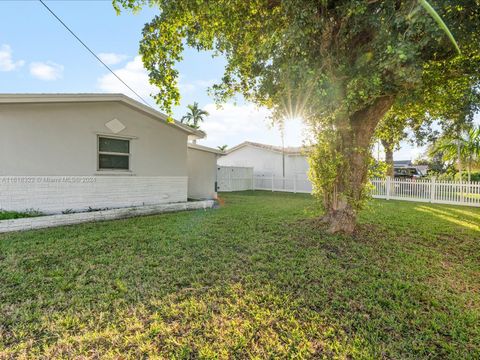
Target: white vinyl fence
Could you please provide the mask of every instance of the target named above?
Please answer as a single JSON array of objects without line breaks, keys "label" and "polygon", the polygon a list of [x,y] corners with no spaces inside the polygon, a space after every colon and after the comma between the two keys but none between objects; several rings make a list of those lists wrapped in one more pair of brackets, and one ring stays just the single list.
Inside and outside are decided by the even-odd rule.
[{"label": "white vinyl fence", "polygon": [[[375,178],[370,181],[373,186],[372,195],[375,198],[390,200],[401,200],[436,203],[480,207],[480,182],[439,181],[434,178],[430,179],[395,179],[389,178],[383,179]],[[218,191],[223,192],[228,191],[261,190],[300,193],[311,193],[312,189],[311,183],[306,176],[298,176],[284,178],[270,175],[254,175],[253,168],[239,167],[218,167],[217,177],[218,185]]]},{"label": "white vinyl fence", "polygon": [[311,183],[306,176],[297,175],[289,178],[277,177],[270,175],[258,175],[253,173],[253,167],[217,166],[217,190],[220,192],[241,191],[248,190],[258,190],[279,191],[299,193],[311,193],[312,189]]},{"label": "white vinyl fence", "polygon": [[269,175],[271,176],[254,176],[254,186],[253,190],[259,190],[278,191],[298,193],[312,193],[312,186],[310,181],[307,177],[299,176],[294,176],[289,178],[277,177]]},{"label": "white vinyl fence", "polygon": [[373,190],[372,195],[375,198],[413,201],[448,204],[472,206],[480,207],[480,182],[440,181],[434,178],[422,180],[423,179],[397,179],[387,178],[385,179],[372,179]]}]

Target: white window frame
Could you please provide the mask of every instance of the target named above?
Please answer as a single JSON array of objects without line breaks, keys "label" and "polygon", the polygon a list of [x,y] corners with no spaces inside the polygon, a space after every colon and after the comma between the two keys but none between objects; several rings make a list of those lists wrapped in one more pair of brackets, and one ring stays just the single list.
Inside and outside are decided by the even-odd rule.
[{"label": "white window frame", "polygon": [[[131,172],[131,149],[132,141],[131,143],[132,138],[127,137],[115,136],[109,135],[97,134],[97,171],[106,172]],[[128,156],[128,169],[118,169],[104,168],[100,168],[100,155],[109,155],[124,156]],[[100,138],[105,138],[109,139],[120,140],[128,141],[129,147],[129,153],[110,152],[100,151]]]}]

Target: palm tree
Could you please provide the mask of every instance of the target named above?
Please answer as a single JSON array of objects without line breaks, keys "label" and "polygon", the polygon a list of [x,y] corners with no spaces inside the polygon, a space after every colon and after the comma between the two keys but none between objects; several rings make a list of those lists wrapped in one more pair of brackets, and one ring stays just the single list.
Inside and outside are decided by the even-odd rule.
[{"label": "palm tree", "polygon": [[195,129],[199,129],[200,126],[199,123],[204,121],[204,117],[209,116],[209,114],[207,111],[200,109],[197,102],[194,102],[193,105],[188,105],[187,107],[189,111],[181,119],[181,123],[184,123],[189,126]]},{"label": "palm tree", "polygon": [[472,181],[471,180],[472,165],[478,165],[480,162],[480,126],[476,128],[475,127],[471,128],[468,132],[467,142],[465,144],[465,151],[467,167],[468,175],[468,181]]},{"label": "palm tree", "polygon": [[442,152],[444,161],[457,161],[458,170],[460,175],[460,180],[462,177],[462,172],[463,164],[466,165],[468,176],[468,181],[471,181],[471,176],[472,166],[480,162],[480,127],[471,127],[471,128],[459,134],[459,136],[453,139],[446,137],[439,139],[433,151],[433,154]]},{"label": "palm tree", "polygon": [[217,146],[217,148],[221,151],[225,151],[227,149],[228,145],[224,144],[226,145]]}]

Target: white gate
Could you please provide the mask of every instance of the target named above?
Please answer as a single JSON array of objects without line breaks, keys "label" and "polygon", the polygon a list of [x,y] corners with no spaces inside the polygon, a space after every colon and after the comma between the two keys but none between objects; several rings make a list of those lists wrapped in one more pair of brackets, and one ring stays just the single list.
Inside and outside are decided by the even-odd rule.
[{"label": "white gate", "polygon": [[249,190],[253,189],[254,184],[253,167],[243,167],[221,166],[217,166],[217,191],[222,192],[238,191]]}]

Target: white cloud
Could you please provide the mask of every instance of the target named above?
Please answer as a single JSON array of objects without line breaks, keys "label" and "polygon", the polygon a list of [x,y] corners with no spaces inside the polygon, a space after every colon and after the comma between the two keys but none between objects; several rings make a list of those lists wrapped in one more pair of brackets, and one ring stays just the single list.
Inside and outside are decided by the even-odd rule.
[{"label": "white cloud", "polygon": [[[269,118],[269,110],[264,108],[259,108],[251,104],[239,105],[235,105],[231,103],[227,103],[221,108],[217,108],[216,104],[209,104],[204,107],[210,114],[205,120],[201,127],[207,134],[207,138],[201,142],[206,145],[215,147],[219,145],[227,144],[231,147],[246,140],[258,142],[277,145],[281,145],[281,136],[277,126],[272,127]],[[300,146],[304,138],[304,131],[305,127],[299,119],[294,121],[287,121],[285,125],[285,146]]]},{"label": "white cloud", "polygon": [[179,89],[181,94],[184,95],[186,94],[195,92],[196,90],[204,92],[216,82],[215,80],[196,80],[192,82],[185,82],[181,75],[179,78]]},{"label": "white cloud", "polygon": [[6,44],[4,44],[0,46],[0,71],[7,72],[15,70],[24,65],[26,63],[23,60],[13,61],[12,56],[12,50],[10,46]]},{"label": "white cloud", "polygon": [[[126,63],[124,67],[114,70],[116,74],[132,88],[143,97],[146,97],[155,92],[155,87],[149,83],[148,75],[144,67],[140,56],[136,56],[133,60]],[[134,98],[137,98],[130,90],[111,73],[107,73],[98,79],[98,88],[103,91],[108,92],[123,93]]]},{"label": "white cloud", "polygon": [[[143,97],[147,97],[157,92],[157,88],[149,83],[149,79],[147,71],[143,66],[141,56],[136,56],[133,60],[128,62],[122,67],[118,69],[114,69],[114,72],[134,90]],[[99,78],[97,82],[98,88],[103,91],[108,92],[122,93],[136,99],[136,95],[131,92],[126,86],[111,73],[107,73]],[[195,84],[187,83],[180,77],[179,82],[179,89],[182,94],[195,92],[196,88]]]},{"label": "white cloud", "polygon": [[196,86],[194,84],[183,82],[181,76],[179,79],[179,90],[181,94],[191,93],[195,91],[196,90]]},{"label": "white cloud", "polygon": [[41,80],[49,81],[56,80],[62,78],[63,74],[64,66],[50,61],[45,62],[34,62],[30,63],[30,74],[34,77]]},{"label": "white cloud", "polygon": [[195,82],[198,86],[206,88],[210,87],[216,83],[217,81],[213,79],[209,79],[211,80],[198,80]]},{"label": "white cloud", "polygon": [[110,53],[99,53],[98,55],[101,60],[108,65],[115,65],[129,58],[128,57],[128,56],[124,54]]}]

